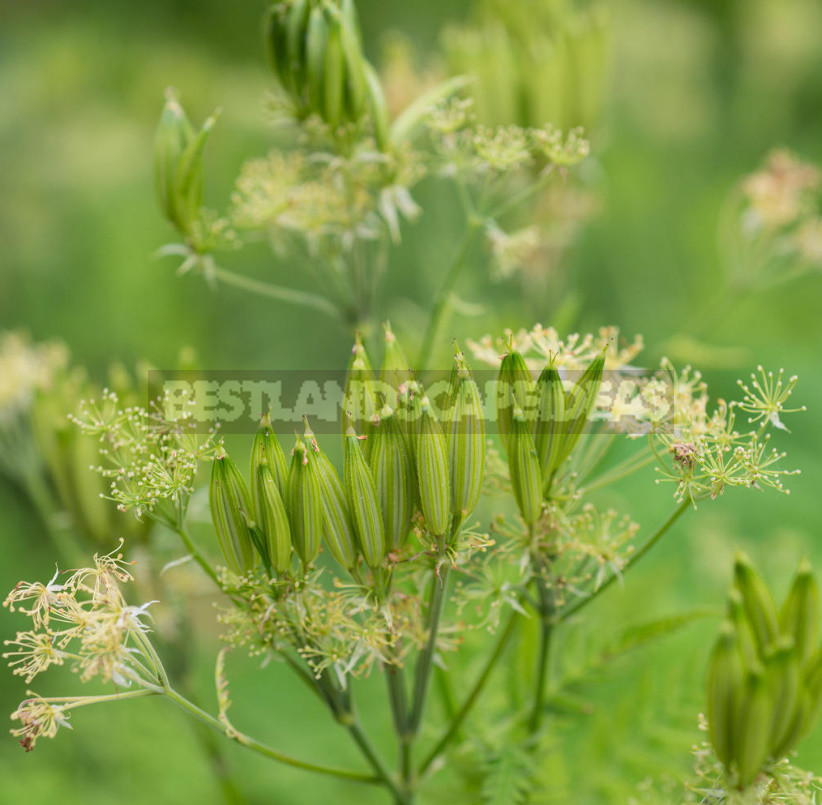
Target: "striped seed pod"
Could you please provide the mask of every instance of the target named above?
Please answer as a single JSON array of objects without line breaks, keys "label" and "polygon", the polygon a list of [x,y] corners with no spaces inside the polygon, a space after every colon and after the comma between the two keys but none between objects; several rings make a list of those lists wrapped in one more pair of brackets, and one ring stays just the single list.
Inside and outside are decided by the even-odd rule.
[{"label": "striped seed pod", "polygon": [[[323,530],[325,542],[334,558],[343,568],[349,569],[355,566],[357,561],[356,544],[348,504],[343,485],[333,465],[324,452],[318,446],[315,456],[320,479],[323,516]],[[316,443],[314,436],[306,423],[305,441]]]},{"label": "striped seed pod", "polygon": [[539,461],[530,428],[520,409],[515,407],[513,413],[512,430],[508,445],[508,461],[510,476],[516,502],[523,520],[531,527],[539,518],[542,508],[542,480]]},{"label": "striped seed pod", "polygon": [[718,758],[726,768],[730,768],[731,764],[735,757],[735,743],[738,737],[737,728],[737,720],[745,684],[745,674],[736,634],[732,623],[726,622],[721,629],[710,658],[707,683],[708,693],[707,712],[710,740]]},{"label": "striped seed pod", "polygon": [[370,63],[364,60],[363,67],[367,107],[371,118],[374,137],[377,147],[381,152],[389,149],[391,134],[389,111],[383,88],[378,75]]},{"label": "striped seed pod", "polygon": [[271,472],[283,500],[287,498],[288,467],[283,450],[272,428],[269,415],[265,415],[261,421],[253,443],[251,455],[251,478],[255,477],[258,468],[262,465],[267,466]]},{"label": "striped seed pod", "polygon": [[349,425],[346,433],[344,445],[344,476],[345,488],[352,521],[362,554],[369,567],[374,568],[380,565],[387,552],[387,543],[374,481],[353,427]]},{"label": "striped seed pod", "polygon": [[449,403],[446,415],[446,436],[448,448],[452,515],[461,523],[476,507],[481,493],[485,467],[485,453],[486,449],[485,424],[479,390],[461,352],[457,351],[449,392]]},{"label": "striped seed pod", "polygon": [[550,484],[551,479],[559,466],[565,440],[565,406],[566,396],[561,377],[552,359],[539,376],[536,387],[537,407],[535,426],[535,447],[539,458],[542,477],[546,486]]},{"label": "striped seed pod", "polygon": [[801,691],[801,676],[799,655],[792,638],[783,636],[776,648],[766,660],[765,664],[767,681],[770,688],[773,705],[773,709],[769,739],[769,750],[783,746],[796,715]]},{"label": "striped seed pod", "polygon": [[498,430],[503,445],[507,450],[508,440],[512,431],[513,412],[515,407],[519,408],[526,418],[530,419],[529,415],[533,401],[534,384],[530,373],[521,354],[512,347],[502,360],[498,376],[496,393],[497,403],[497,420]]},{"label": "striped seed pod", "polygon": [[820,625],[820,612],[822,608],[819,588],[809,562],[803,560],[798,569],[787,597],[780,613],[780,632],[793,637],[802,666],[806,667],[819,643]]},{"label": "striped seed pod", "polygon": [[[357,333],[347,373],[343,402],[344,422],[343,435],[347,433],[346,421],[350,420],[352,426],[357,433],[363,434],[367,437],[370,433],[372,422],[379,409],[373,371],[371,364],[359,334]],[[366,439],[366,452],[370,449]]]},{"label": "striped seed pod", "polygon": [[565,437],[560,453],[559,462],[565,460],[571,453],[578,442],[584,430],[589,417],[595,407],[601,384],[605,365],[605,349],[589,365],[566,396],[565,409]]},{"label": "striped seed pod", "polygon": [[414,379],[408,361],[395,335],[391,329],[389,322],[385,322],[384,327],[385,332],[384,355],[380,375],[380,384],[379,391],[385,403],[396,411],[398,404],[399,389]]},{"label": "striped seed pod", "polygon": [[269,464],[261,463],[252,470],[251,488],[255,519],[264,537],[270,565],[279,576],[291,568],[291,553],[292,547],[290,526],[285,503]]},{"label": "striped seed pod", "polygon": [[810,663],[805,678],[805,684],[808,696],[808,708],[802,728],[802,735],[806,734],[816,722],[822,712],[822,647],[816,651]]},{"label": "striped seed pod", "polygon": [[765,583],[747,556],[741,552],[737,554],[734,569],[735,585],[740,592],[747,617],[751,625],[760,655],[764,656],[778,636],[779,630],[777,612],[773,599]]},{"label": "striped seed pod", "polygon": [[738,745],[734,750],[740,790],[746,788],[756,779],[769,754],[769,743],[774,704],[772,694],[764,671],[761,667],[747,672],[735,736]]},{"label": "striped seed pod", "polygon": [[317,557],[320,548],[323,525],[322,490],[315,452],[312,445],[307,444],[298,436],[293,450],[289,473],[287,503],[293,546],[305,569]]},{"label": "striped seed pod", "polygon": [[732,588],[729,593],[729,608],[728,617],[734,626],[744,664],[748,668],[752,668],[760,661],[760,657],[756,639],[746,613],[741,593],[736,588]]},{"label": "striped seed pod", "polygon": [[448,462],[448,450],[441,426],[434,413],[427,397],[423,393],[418,396],[419,418],[415,425],[414,448],[414,457],[418,484],[420,505],[427,528],[430,533],[437,536],[444,536],[448,530],[451,514],[451,495]]},{"label": "striped seed pod", "polygon": [[255,566],[255,554],[251,528],[253,524],[253,506],[247,487],[238,469],[224,449],[213,461],[209,493],[211,517],[221,550],[230,568],[237,574],[245,572]]},{"label": "striped seed pod", "polygon": [[388,551],[402,549],[408,536],[417,495],[413,463],[404,434],[394,412],[387,404],[382,410],[372,436],[372,448],[369,461],[384,526]]}]

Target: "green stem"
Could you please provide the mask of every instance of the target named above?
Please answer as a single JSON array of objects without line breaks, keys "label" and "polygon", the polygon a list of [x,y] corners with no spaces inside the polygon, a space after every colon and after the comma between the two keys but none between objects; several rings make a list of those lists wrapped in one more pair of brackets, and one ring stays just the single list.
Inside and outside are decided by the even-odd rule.
[{"label": "green stem", "polygon": [[181,524],[174,528],[185,544],[186,548],[193,558],[207,574],[218,588],[222,589],[216,572],[205,557],[197,547],[190,536],[187,531]]},{"label": "green stem", "polygon": [[[623,569],[623,575],[639,561],[664,535],[687,509],[691,507],[691,499],[683,500],[670,516],[644,544],[637,552],[633,554]],[[602,585],[590,595],[577,601],[574,605],[566,608],[559,613],[557,620],[561,622],[566,620],[578,612],[599,595],[620,577],[615,574],[608,577]]]},{"label": "green stem", "polygon": [[380,781],[373,776],[347,770],[324,766],[300,760],[285,754],[232,729],[217,718],[207,713],[169,687],[164,687],[160,693],[203,723],[241,745],[264,756],[290,766],[325,775],[362,783],[375,784]]},{"label": "green stem", "polygon": [[542,615],[540,625],[540,645],[534,691],[534,699],[531,713],[528,724],[528,731],[531,736],[539,732],[544,711],[545,697],[548,675],[548,668],[552,638],[553,626],[547,613]]},{"label": "green stem", "polygon": [[339,318],[339,311],[328,299],[320,295],[275,285],[238,274],[215,266],[213,272],[213,278],[225,284],[253,293],[287,303],[312,308],[321,312],[333,318]]},{"label": "green stem", "polygon": [[419,768],[418,774],[421,778],[458,733],[463,723],[477,702],[488,681],[494,668],[504,652],[505,648],[515,629],[518,619],[518,612],[512,612],[505,628],[500,635],[492,653],[486,662],[471,691],[455,715],[445,732],[426,757]]},{"label": "green stem", "polygon": [[489,217],[496,219],[502,216],[543,189],[553,175],[554,167],[553,163],[546,167],[536,181],[530,183],[521,191],[497,207],[491,212]]},{"label": "green stem", "polygon": [[411,805],[410,795],[401,789],[394,780],[390,772],[381,759],[360,726],[359,722],[355,719],[351,723],[346,725],[348,731],[360,749],[363,755],[375,771],[378,780],[389,789],[398,805]]}]

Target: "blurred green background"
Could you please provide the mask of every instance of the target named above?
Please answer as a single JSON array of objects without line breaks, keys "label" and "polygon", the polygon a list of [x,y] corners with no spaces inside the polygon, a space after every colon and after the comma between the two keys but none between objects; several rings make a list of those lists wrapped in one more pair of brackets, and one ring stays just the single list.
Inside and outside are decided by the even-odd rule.
[{"label": "blurred green background", "polygon": [[[173,263],[152,260],[152,252],[172,237],[153,203],[151,140],[166,86],[175,85],[195,121],[219,105],[224,111],[208,152],[206,201],[220,207],[244,158],[265,152],[273,142],[261,101],[270,84],[259,42],[260,1],[226,4],[215,1],[63,2],[0,4],[0,329],[24,328],[36,339],[59,337],[100,377],[112,359],[172,366],[182,345],[194,345],[205,368],[341,367],[349,347],[326,321],[228,289],[212,292],[196,276],[174,277]],[[787,146],[809,161],[822,164],[822,7],[817,0],[616,0],[610,7],[614,45],[604,121],[593,149],[601,175],[602,209],[567,256],[562,271],[580,291],[582,306],[573,327],[584,331],[610,323],[644,335],[650,353],[695,317],[718,283],[717,220],[722,200],[738,177],[755,169],[772,146]],[[720,604],[734,548],[745,546],[780,594],[799,556],[807,555],[822,568],[822,455],[820,344],[822,340],[822,276],[815,274],[729,309],[711,339],[741,349],[733,367],[706,373],[717,395],[733,394],[735,377],[747,375],[758,363],[801,375],[796,397],[809,411],[791,418],[779,444],[803,474],[790,480],[791,496],[733,492],[689,515],[621,588],[613,588],[590,612],[589,628],[599,637],[649,616]],[[702,668],[716,622],[700,621],[661,644],[615,663],[605,678],[581,691],[594,708],[589,716],[557,721],[558,747],[546,761],[556,768],[556,802],[623,803],[646,776],[682,775],[689,767],[702,698]],[[26,756],[12,738],[0,739],[0,802],[130,803],[219,803],[219,796],[181,715],[149,700],[77,712],[73,734],[63,733]],[[231,660],[236,721],[251,733],[300,756],[357,762],[345,738],[277,665],[259,672],[251,661]],[[427,211],[407,233],[382,294],[424,305],[450,253],[449,201],[424,184],[415,195]],[[442,27],[470,16],[471,2],[359,0],[367,48],[378,62],[382,36],[401,30],[423,57],[436,51]],[[227,753],[250,803],[381,802],[380,795],[283,769],[230,745]],[[50,578],[53,558],[37,519],[17,489],[0,484],[0,589],[7,590],[20,578]],[[459,285],[462,297],[487,305],[479,317],[451,319],[450,332],[461,338],[548,321],[537,298],[523,305],[516,284],[490,285],[481,252]],[[606,502],[626,508],[648,530],[669,511],[671,488],[653,485],[651,471],[612,492]],[[231,258],[236,270],[308,287],[259,246]],[[360,703],[368,722],[385,723],[382,687],[367,684]],[[26,686],[8,673],[0,676],[0,713],[13,711]],[[822,728],[803,743],[798,763],[822,773]],[[211,702],[213,639],[200,639],[202,698]],[[58,675],[39,692],[79,683]],[[11,636],[16,622],[2,611],[1,634]],[[385,307],[401,318],[404,302]]]}]

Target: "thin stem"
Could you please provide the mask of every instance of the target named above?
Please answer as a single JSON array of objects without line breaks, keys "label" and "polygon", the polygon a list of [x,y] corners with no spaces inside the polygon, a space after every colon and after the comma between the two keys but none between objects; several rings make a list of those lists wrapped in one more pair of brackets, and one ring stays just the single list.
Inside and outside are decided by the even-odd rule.
[{"label": "thin stem", "polygon": [[471,691],[455,715],[445,732],[425,758],[418,770],[418,774],[421,778],[458,733],[465,720],[474,707],[485,687],[497,663],[502,656],[518,622],[519,613],[512,612],[506,625],[499,637],[493,651],[487,660]]},{"label": "thin stem", "polygon": [[537,193],[545,187],[553,174],[555,165],[551,162],[542,172],[535,182],[531,182],[520,192],[516,194],[491,211],[490,217],[496,219],[500,217],[508,212]]},{"label": "thin stem", "polygon": [[528,724],[528,731],[530,735],[535,735],[541,727],[544,710],[546,687],[548,675],[548,668],[552,639],[553,625],[547,613],[541,617],[540,628],[540,645],[534,691],[534,700]]},{"label": "thin stem", "polygon": [[67,703],[67,709],[75,709],[79,707],[95,704],[158,695],[157,690],[147,689],[140,689],[138,690],[128,691],[112,694],[108,694],[80,697],[46,697],[43,701],[52,702],[50,701]]},{"label": "thin stem", "polygon": [[246,291],[287,303],[312,308],[326,314],[335,319],[339,318],[339,310],[326,298],[317,294],[310,293],[275,285],[238,274],[215,266],[212,274],[213,278],[219,281]]},{"label": "thin stem", "polygon": [[377,753],[362,729],[358,721],[354,720],[346,726],[350,734],[376,773],[378,780],[390,790],[398,805],[410,805],[411,801],[408,794],[397,785],[390,772]]},{"label": "thin stem", "polygon": [[178,524],[175,529],[178,534],[181,538],[190,554],[211,579],[218,588],[222,589],[217,574],[203,554],[199,550],[182,524]]},{"label": "thin stem", "polygon": [[296,759],[238,732],[210,714],[201,709],[169,687],[162,688],[162,694],[198,720],[211,727],[231,740],[262,755],[287,765],[316,773],[362,783],[375,784],[380,781],[373,776],[347,770],[324,766]]},{"label": "thin stem", "polygon": [[[691,505],[691,500],[687,499],[682,501],[670,516],[644,544],[638,551],[633,554],[623,569],[623,574],[636,564],[665,534]],[[586,598],[582,598],[573,605],[561,611],[556,619],[560,622],[565,621],[580,610],[597,597],[617,579],[621,577],[615,574],[608,577],[599,588]]]}]

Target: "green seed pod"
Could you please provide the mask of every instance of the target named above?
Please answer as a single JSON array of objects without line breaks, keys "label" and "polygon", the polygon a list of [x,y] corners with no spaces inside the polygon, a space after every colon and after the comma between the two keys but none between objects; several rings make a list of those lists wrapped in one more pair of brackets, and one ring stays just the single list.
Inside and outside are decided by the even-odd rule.
[{"label": "green seed pod", "polygon": [[359,122],[366,108],[366,81],[364,71],[364,60],[357,16],[353,0],[342,0],[340,7],[341,39],[345,68],[345,98],[346,116],[353,122]]},{"label": "green seed pod", "polygon": [[481,494],[485,465],[486,440],[485,435],[485,424],[479,390],[461,352],[457,351],[455,358],[455,368],[449,391],[450,403],[447,410],[446,431],[449,460],[449,474],[451,482],[451,512],[458,522],[462,522],[475,509]]},{"label": "green seed pod", "polygon": [[310,0],[292,0],[285,18],[285,51],[287,63],[286,86],[299,107],[304,102],[303,95],[306,85],[306,44],[310,7]]},{"label": "green seed pod", "polygon": [[757,642],[758,651],[761,656],[765,654],[776,639],[779,633],[777,612],[773,599],[766,585],[746,555],[740,552],[736,558],[734,569],[735,584],[741,594],[746,613]]},{"label": "green seed pod", "polygon": [[390,118],[387,104],[380,79],[371,64],[363,60],[363,71],[366,84],[366,96],[367,104],[372,123],[376,143],[379,150],[384,152],[388,149],[390,142]]},{"label": "green seed pod", "polygon": [[793,583],[780,613],[780,629],[782,633],[793,637],[802,666],[806,666],[818,646],[820,629],[820,611],[822,607],[819,588],[809,562],[805,560],[800,565],[794,578]]},{"label": "green seed pod", "polygon": [[385,334],[385,345],[383,361],[380,374],[380,392],[386,404],[396,411],[398,404],[399,389],[413,380],[413,375],[408,361],[395,335],[391,329],[389,321],[384,323]]},{"label": "green seed pod", "polygon": [[730,769],[731,764],[735,757],[735,742],[738,738],[737,727],[737,719],[744,689],[745,673],[735,631],[732,623],[726,621],[721,629],[710,658],[707,682],[708,693],[707,712],[710,740],[717,756],[726,769]]},{"label": "green seed pod", "polygon": [[415,427],[414,454],[419,493],[420,506],[429,532],[437,536],[445,535],[448,529],[451,513],[450,496],[450,483],[448,465],[448,448],[440,425],[431,407],[430,401],[424,394],[418,395],[419,411],[419,419]]},{"label": "green seed pod", "polygon": [[307,444],[298,436],[293,450],[289,474],[287,502],[293,545],[305,569],[317,556],[320,549],[323,526],[322,491],[315,451],[312,446]]},{"label": "green seed pod", "polygon": [[763,668],[747,672],[744,688],[736,737],[738,744],[735,753],[740,789],[745,789],[756,779],[768,757],[769,751],[770,728],[773,721],[774,702]]},{"label": "green seed pod", "polygon": [[508,440],[512,431],[513,412],[515,407],[519,408],[527,420],[530,420],[529,413],[533,398],[533,383],[530,372],[521,354],[512,348],[502,359],[497,382],[497,418],[498,430],[503,446],[508,449]]},{"label": "green seed pod", "polygon": [[178,171],[177,184],[177,201],[179,217],[183,225],[182,229],[185,234],[189,233],[193,224],[197,220],[202,204],[202,164],[204,149],[209,135],[216,122],[219,113],[215,113],[208,118],[186,147],[181,157]]},{"label": "green seed pod", "polygon": [[263,465],[267,466],[271,472],[277,485],[278,489],[283,500],[287,499],[288,481],[288,468],[285,456],[281,446],[272,428],[269,415],[265,415],[262,420],[253,443],[251,455],[251,468],[250,477],[254,478],[259,467]]},{"label": "green seed pod", "polygon": [[256,522],[263,534],[271,566],[279,576],[291,568],[291,532],[286,507],[277,483],[269,465],[260,463],[253,472],[251,490]]},{"label": "green seed pod", "polygon": [[773,704],[773,716],[770,729],[769,746],[770,751],[783,745],[795,718],[801,690],[801,678],[799,656],[792,637],[783,637],[776,648],[765,661],[767,682],[770,687]]},{"label": "green seed pod", "polygon": [[263,31],[264,45],[269,66],[284,89],[289,89],[289,69],[286,36],[286,26],[285,21],[289,8],[286,3],[272,3],[266,9],[263,19]]},{"label": "green seed pod", "polygon": [[513,491],[522,518],[530,527],[540,518],[542,508],[542,480],[539,461],[530,429],[519,407],[515,407],[513,413],[512,430],[508,445],[508,463]]},{"label": "green seed pod", "polygon": [[565,439],[565,402],[566,396],[562,380],[552,360],[551,360],[538,379],[536,388],[537,408],[535,427],[535,446],[540,462],[540,468],[544,482],[547,486],[559,465]]},{"label": "green seed pod", "polygon": [[587,421],[595,407],[601,384],[605,365],[605,349],[589,365],[577,381],[573,388],[567,394],[565,406],[565,437],[559,458],[560,462],[569,456],[578,442],[585,428]]},{"label": "green seed pod", "polygon": [[800,684],[796,706],[788,727],[780,743],[772,746],[770,750],[770,756],[777,763],[791,753],[805,733],[810,719],[811,697],[806,687]]},{"label": "green seed pod", "polygon": [[732,588],[729,593],[729,618],[734,626],[743,661],[747,669],[754,667],[761,661],[755,637],[744,607],[742,596],[738,589]]},{"label": "green seed pod", "polygon": [[[352,426],[356,432],[368,436],[371,430],[371,424],[379,409],[373,371],[368,357],[359,334],[357,334],[347,374],[343,403],[344,422],[350,420]],[[366,439],[366,452],[371,449]],[[348,429],[344,427],[344,436]]]},{"label": "green seed pod", "polygon": [[342,35],[339,22],[332,15],[328,15],[329,33],[325,49],[325,57],[323,69],[323,105],[321,111],[322,117],[333,130],[343,122],[343,106],[345,87],[345,67],[342,42]]},{"label": "green seed pod", "polygon": [[408,448],[406,438],[392,409],[386,405],[381,412],[373,433],[370,465],[386,535],[387,549],[391,551],[401,549],[407,540],[416,499],[416,482],[412,458]]},{"label": "green seed pod", "polygon": [[359,440],[353,428],[349,425],[344,442],[344,482],[353,524],[362,554],[369,567],[376,568],[384,559],[387,549],[386,538],[374,481],[359,444]]},{"label": "green seed pod", "polygon": [[822,710],[822,647],[815,652],[810,662],[805,678],[805,686],[807,693],[807,701],[808,707],[802,727],[802,735],[806,734],[815,724]]},{"label": "green seed pod", "polygon": [[166,93],[166,98],[156,134],[154,148],[154,178],[159,204],[164,215],[176,228],[183,229],[183,223],[179,217],[177,192],[178,172],[182,155],[194,135],[193,129],[184,111],[173,92],[170,88]]},{"label": "green seed pod", "polygon": [[[333,465],[323,451],[317,447],[316,460],[321,484],[324,531],[325,542],[336,561],[346,570],[356,566],[357,558],[355,537],[348,504],[343,485]],[[316,441],[306,422],[305,440],[316,445]]]},{"label": "green seed pod", "polygon": [[255,566],[255,554],[251,528],[253,521],[253,505],[247,488],[237,467],[224,450],[214,458],[209,491],[209,498],[212,522],[223,554],[230,568],[237,574],[245,572]]}]

